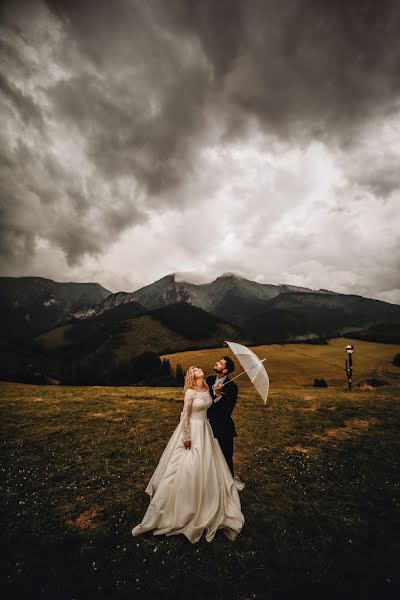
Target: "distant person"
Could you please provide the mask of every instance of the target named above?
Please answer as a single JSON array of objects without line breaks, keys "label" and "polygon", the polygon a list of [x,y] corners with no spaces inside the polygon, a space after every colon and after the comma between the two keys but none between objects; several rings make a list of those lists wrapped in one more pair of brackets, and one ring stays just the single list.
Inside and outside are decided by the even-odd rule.
[{"label": "distant person", "polygon": [[242,530],[245,520],[242,512],[238,489],[242,489],[235,481],[218,441],[214,436],[213,431],[207,416],[207,411],[213,402],[208,385],[204,380],[204,371],[196,366],[190,366],[185,377],[184,390],[184,404],[180,422],[172,434],[160,458],[157,466],[145,490],[151,499],[141,523],[132,529],[133,537],[154,529],[153,535],[184,534],[192,544],[198,542],[204,531],[206,541],[211,542],[219,528],[232,542]]}]

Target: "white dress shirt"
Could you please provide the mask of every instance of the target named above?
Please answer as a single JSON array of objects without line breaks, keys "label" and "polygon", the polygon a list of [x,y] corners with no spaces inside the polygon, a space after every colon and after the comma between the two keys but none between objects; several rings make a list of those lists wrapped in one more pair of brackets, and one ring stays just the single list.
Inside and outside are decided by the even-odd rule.
[{"label": "white dress shirt", "polygon": [[[214,388],[218,385],[223,383],[225,380],[227,376],[228,375],[226,375],[221,378],[218,378],[217,376],[215,384],[213,384],[213,388]],[[215,404],[217,402],[222,398],[222,394],[220,392],[220,395],[214,399]]]}]

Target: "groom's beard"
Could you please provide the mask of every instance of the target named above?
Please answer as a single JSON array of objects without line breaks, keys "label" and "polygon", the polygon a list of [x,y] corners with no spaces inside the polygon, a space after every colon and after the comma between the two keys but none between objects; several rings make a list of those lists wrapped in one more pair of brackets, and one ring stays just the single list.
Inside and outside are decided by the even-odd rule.
[{"label": "groom's beard", "polygon": [[214,368],[214,371],[219,374],[221,374],[223,370],[219,370],[216,368]]}]

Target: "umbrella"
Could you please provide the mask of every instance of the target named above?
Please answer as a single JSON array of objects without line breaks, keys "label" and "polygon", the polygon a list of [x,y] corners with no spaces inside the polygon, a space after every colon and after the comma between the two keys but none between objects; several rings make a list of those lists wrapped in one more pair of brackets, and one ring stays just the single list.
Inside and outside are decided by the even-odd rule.
[{"label": "umbrella", "polygon": [[222,387],[235,379],[244,373],[247,373],[251,381],[262,398],[265,405],[267,399],[269,387],[269,378],[266,369],[262,363],[267,359],[265,358],[261,360],[257,357],[255,353],[245,346],[234,342],[225,341],[229,346],[234,354],[237,358],[242,366],[246,370],[221,385]]}]

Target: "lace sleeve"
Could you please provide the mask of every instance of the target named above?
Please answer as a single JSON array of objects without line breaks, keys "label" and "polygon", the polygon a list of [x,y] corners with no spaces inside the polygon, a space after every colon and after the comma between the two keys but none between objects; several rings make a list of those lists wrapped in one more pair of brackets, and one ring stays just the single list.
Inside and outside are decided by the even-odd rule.
[{"label": "lace sleeve", "polygon": [[187,389],[185,393],[184,401],[183,414],[183,441],[187,441],[191,439],[190,436],[190,418],[192,406],[193,396],[193,389]]}]

